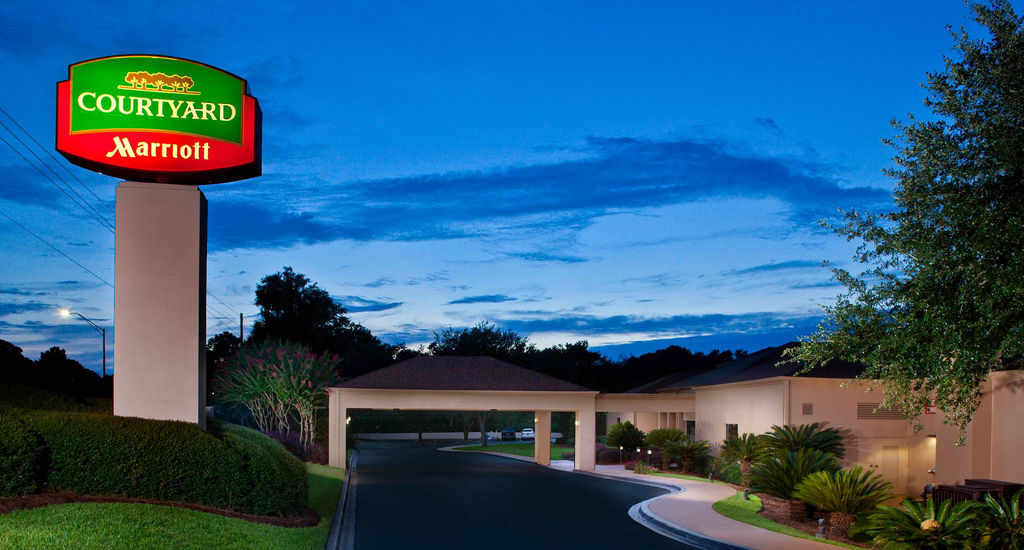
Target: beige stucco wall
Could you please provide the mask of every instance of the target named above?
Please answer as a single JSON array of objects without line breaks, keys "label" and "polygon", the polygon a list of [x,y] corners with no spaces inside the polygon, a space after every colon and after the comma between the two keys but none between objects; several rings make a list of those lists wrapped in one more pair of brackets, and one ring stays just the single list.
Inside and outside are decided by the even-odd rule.
[{"label": "beige stucco wall", "polygon": [[115,415],[191,422],[205,426],[205,397],[206,199],[196,186],[123,182],[117,187],[115,277],[114,350],[113,411]]},{"label": "beige stucco wall", "polygon": [[[925,485],[934,482],[934,476],[928,473],[935,461],[935,440],[928,438],[929,432],[924,430],[915,433],[912,423],[904,419],[858,419],[857,411],[858,403],[878,404],[882,398],[881,389],[872,390],[868,382],[845,379],[796,378],[790,379],[790,423],[795,425],[819,422],[838,429],[843,433],[846,446],[846,455],[842,462],[846,466],[858,465],[875,469],[892,483],[897,492],[909,495],[919,495]],[[811,404],[813,411],[808,415],[803,414],[803,404]]]},{"label": "beige stucco wall", "polygon": [[1024,371],[993,372],[982,387],[982,402],[972,421],[968,426],[964,446],[956,446],[959,431],[953,426],[937,423],[937,481],[946,484],[962,483],[965,478],[989,478],[1024,483],[1024,394]]},{"label": "beige stucco wall", "polygon": [[696,389],[696,439],[707,440],[717,452],[726,435],[726,424],[737,424],[739,433],[752,433],[759,434],[769,430],[772,425],[785,423],[785,398],[786,386],[784,382],[772,380],[753,383],[741,383],[699,388]]}]

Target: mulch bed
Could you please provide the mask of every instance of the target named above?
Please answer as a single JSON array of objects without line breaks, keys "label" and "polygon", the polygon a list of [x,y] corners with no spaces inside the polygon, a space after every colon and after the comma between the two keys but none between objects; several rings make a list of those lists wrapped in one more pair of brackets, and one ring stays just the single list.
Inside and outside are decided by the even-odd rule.
[{"label": "mulch bed", "polygon": [[184,502],[137,498],[108,495],[81,495],[69,492],[49,492],[15,497],[0,497],[0,515],[23,509],[28,509],[60,504],[79,502],[106,503],[134,503],[176,507],[240,519],[247,521],[285,527],[311,527],[317,525],[320,520],[319,514],[307,507],[302,516],[287,517],[254,515],[198,504]]},{"label": "mulch bed", "polygon": [[[802,522],[772,518],[765,515],[763,511],[757,513],[775,522],[799,530],[811,535],[815,535],[818,530],[817,520],[802,521]],[[864,548],[872,548],[872,545],[856,541],[843,537],[835,536],[829,533],[829,529],[826,524],[825,530],[828,540],[836,541]]]}]

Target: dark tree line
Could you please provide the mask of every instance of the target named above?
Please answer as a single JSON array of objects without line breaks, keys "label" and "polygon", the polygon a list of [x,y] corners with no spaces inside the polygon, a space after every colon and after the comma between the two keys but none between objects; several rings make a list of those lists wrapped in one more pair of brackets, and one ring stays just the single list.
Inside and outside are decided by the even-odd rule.
[{"label": "dark tree line", "polygon": [[37,361],[24,356],[22,348],[4,340],[0,340],[0,383],[35,387],[79,397],[112,397],[112,376],[102,377],[97,373],[84,367],[81,363],[68,357],[65,350],[56,346],[42,352]]}]

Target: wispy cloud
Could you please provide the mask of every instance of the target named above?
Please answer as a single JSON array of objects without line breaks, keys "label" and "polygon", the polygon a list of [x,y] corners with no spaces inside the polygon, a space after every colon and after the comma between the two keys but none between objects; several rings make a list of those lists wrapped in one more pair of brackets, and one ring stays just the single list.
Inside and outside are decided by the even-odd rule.
[{"label": "wispy cloud", "polygon": [[43,303],[36,301],[30,301],[28,302],[0,302],[0,316],[5,316],[33,312],[43,311],[49,309],[53,309],[52,305]]},{"label": "wispy cloud", "polygon": [[492,294],[490,295],[486,295],[470,296],[461,298],[448,302],[449,305],[458,304],[494,303],[500,303],[513,301],[517,298],[507,296],[502,294]]},{"label": "wispy cloud", "polygon": [[722,274],[727,275],[743,275],[788,270],[793,270],[817,268],[821,269],[823,265],[822,261],[800,260],[791,260],[782,262],[762,264],[742,269],[727,271]]},{"label": "wispy cloud", "polygon": [[669,336],[753,332],[805,324],[808,319],[819,319],[818,315],[771,312],[757,312],[737,314],[724,314],[678,315],[655,317],[624,315],[603,316],[583,315],[565,315],[561,312],[536,313],[541,314],[534,318],[522,319],[502,319],[494,321],[501,326],[523,334],[542,333],[573,333],[599,335],[620,334],[639,334]]},{"label": "wispy cloud", "polygon": [[348,311],[351,312],[376,312],[389,310],[397,308],[404,304],[403,302],[397,301],[378,300],[351,295],[334,298]]},{"label": "wispy cloud", "polygon": [[381,277],[373,281],[365,283],[362,286],[370,288],[378,288],[386,286],[394,285],[396,281],[394,279],[387,277]]},{"label": "wispy cloud", "polygon": [[504,253],[508,257],[533,262],[556,263],[565,263],[570,264],[587,262],[590,259],[579,256],[553,254],[542,252],[518,252],[516,253]]},{"label": "wispy cloud", "polygon": [[[218,247],[275,247],[296,243],[344,239],[360,241],[412,241],[517,234],[584,229],[607,213],[695,201],[715,197],[772,198],[787,204],[791,223],[814,228],[813,221],[834,214],[836,207],[856,205],[867,210],[891,204],[890,192],[878,188],[845,186],[832,175],[834,168],[803,161],[733,151],[724,143],[691,139],[661,140],[589,137],[581,149],[586,158],[488,171],[437,174],[353,182],[328,182],[316,177],[295,174],[266,177],[260,186],[244,195],[230,193],[210,199],[211,246]],[[577,261],[573,255],[534,255],[534,261]],[[259,204],[280,204],[275,211],[252,202],[260,193],[266,200]],[[281,196],[300,197],[291,204],[281,202]]]}]

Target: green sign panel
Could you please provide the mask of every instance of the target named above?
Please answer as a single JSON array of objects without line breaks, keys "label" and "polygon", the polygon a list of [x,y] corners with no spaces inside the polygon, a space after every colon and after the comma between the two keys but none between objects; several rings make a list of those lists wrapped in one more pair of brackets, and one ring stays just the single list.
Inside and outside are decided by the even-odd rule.
[{"label": "green sign panel", "polygon": [[70,133],[108,132],[113,130],[163,132],[205,137],[241,144],[243,139],[243,99],[246,91],[244,81],[230,74],[206,65],[185,60],[154,56],[125,56],[105,58],[70,66]]}]

